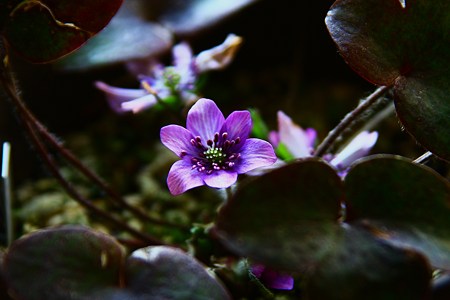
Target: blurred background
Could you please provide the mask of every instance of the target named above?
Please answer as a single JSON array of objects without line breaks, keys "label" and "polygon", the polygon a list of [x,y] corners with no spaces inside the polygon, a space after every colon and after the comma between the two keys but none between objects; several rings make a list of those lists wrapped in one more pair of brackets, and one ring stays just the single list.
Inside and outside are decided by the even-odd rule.
[{"label": "blurred background", "polygon": [[[364,80],[351,70],[340,57],[323,21],[333,0],[308,1],[272,0],[246,1],[157,1],[125,0],[125,5],[121,10],[122,16],[136,15],[141,20],[168,28],[171,33],[171,44],[184,40],[188,41],[196,53],[221,43],[229,32],[243,37],[244,41],[234,61],[227,69],[209,74],[201,91],[202,96],[215,100],[226,115],[236,109],[257,108],[271,129],[276,129],[276,111],[281,109],[291,116],[293,120],[303,127],[312,127],[318,130],[320,140],[337,124],[344,115],[357,105],[358,101],[372,92],[376,87]],[[103,94],[94,88],[93,81],[101,80],[115,86],[138,87],[138,80],[128,73],[119,59],[113,59],[109,62],[83,67],[83,56],[76,53],[55,64],[33,65],[15,57],[13,62],[23,98],[37,117],[71,149],[79,156],[91,155],[102,161],[98,170],[101,175],[115,184],[125,173],[136,172],[153,159],[152,147],[159,142],[159,129],[167,124],[167,118],[162,111],[148,111],[135,115],[116,115],[109,108]],[[12,144],[13,160],[13,170],[15,185],[48,175],[30,146],[7,101],[0,101],[0,141],[8,141]],[[414,158],[424,151],[405,133],[393,114],[379,125],[380,137],[373,153],[395,153]],[[171,61],[170,46],[155,40],[148,52],[134,55],[147,56],[156,56],[166,63]],[[117,46],[124,49],[139,50],[138,46],[129,43]],[[155,34],[144,29],[138,35]],[[224,3],[236,3],[231,10]]]}]

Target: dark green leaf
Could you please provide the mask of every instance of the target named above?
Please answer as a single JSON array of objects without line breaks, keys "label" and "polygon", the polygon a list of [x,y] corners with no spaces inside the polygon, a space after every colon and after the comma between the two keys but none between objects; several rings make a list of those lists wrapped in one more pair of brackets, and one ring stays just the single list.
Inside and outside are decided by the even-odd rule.
[{"label": "dark green leaf", "polygon": [[394,245],[411,248],[423,253],[429,258],[433,266],[443,268],[450,269],[450,183],[429,168],[421,165],[414,164],[404,158],[389,156],[380,156],[366,159],[353,167],[348,174],[345,181],[348,203],[351,213],[349,221],[363,224],[372,230],[373,234],[390,242]]},{"label": "dark green leaf", "polygon": [[326,18],[328,29],[345,60],[356,72],[369,81],[378,85],[394,86],[396,93],[396,105],[399,116],[408,131],[424,146],[445,159],[450,159],[450,133],[448,135],[450,103],[448,99],[450,80],[450,1],[446,0],[406,0],[406,8],[403,8],[398,0],[338,0],[331,8]]},{"label": "dark green leaf", "polygon": [[230,200],[220,210],[216,227],[216,231],[224,244],[237,253],[276,268],[287,270],[296,271],[308,268],[322,258],[341,235],[341,231],[337,221],[339,217],[340,207],[339,201],[343,194],[341,179],[331,167],[325,163],[316,159],[308,159],[287,165],[257,178],[242,186]]},{"label": "dark green leaf", "polygon": [[35,300],[85,299],[90,299],[89,296],[105,288],[119,287],[119,275],[123,262],[123,251],[119,244],[110,236],[81,227],[70,226],[54,229],[41,230],[15,241],[10,247],[4,258],[4,271],[8,285],[19,299]]},{"label": "dark green leaf", "polygon": [[205,267],[193,258],[179,249],[163,246],[156,246],[136,250],[127,261],[127,290],[134,294],[137,299],[178,299],[176,300],[191,299],[206,300],[213,299],[217,300],[226,299],[231,299],[228,293],[220,283],[206,271]]}]

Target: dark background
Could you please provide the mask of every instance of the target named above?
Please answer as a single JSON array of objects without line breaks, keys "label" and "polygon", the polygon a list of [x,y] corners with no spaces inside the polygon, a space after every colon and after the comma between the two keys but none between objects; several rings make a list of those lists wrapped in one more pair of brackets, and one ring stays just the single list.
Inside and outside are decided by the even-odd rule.
[{"label": "dark background", "polygon": [[[188,40],[196,53],[221,43],[229,32],[243,36],[244,42],[234,62],[226,70],[209,74],[202,96],[214,99],[226,114],[233,110],[257,107],[272,129],[276,129],[276,111],[282,109],[303,127],[313,127],[317,129],[321,138],[338,123],[341,118],[358,103],[359,99],[371,93],[376,87],[365,81],[350,69],[339,55],[336,48],[327,31],[324,21],[327,11],[334,1],[323,1],[262,0],[226,19],[218,25],[183,38]],[[167,124],[167,118],[158,113],[118,116],[110,111],[102,94],[93,87],[94,80],[102,80],[111,84],[124,83],[138,84],[120,64],[87,72],[65,73],[58,71],[51,65],[31,65],[19,59],[13,60],[23,97],[30,108],[45,125],[70,146],[70,135],[81,132],[88,135],[98,123],[113,123],[112,128],[117,128],[133,136],[130,143],[144,143],[129,145],[130,149],[145,147],[158,140],[160,127]],[[2,99],[0,106],[0,141],[11,141],[13,151],[13,170],[16,183],[46,175],[37,157],[29,145],[7,101]],[[393,116],[382,125],[380,138],[374,151],[400,154],[413,157],[423,152],[401,128]],[[104,128],[105,144],[108,138],[114,138],[114,130]],[[170,53],[160,58],[170,63]],[[102,130],[96,131],[99,136],[101,142]],[[101,151],[109,151],[106,144]],[[75,148],[75,153],[84,150]],[[117,134],[117,140],[124,134]]]}]

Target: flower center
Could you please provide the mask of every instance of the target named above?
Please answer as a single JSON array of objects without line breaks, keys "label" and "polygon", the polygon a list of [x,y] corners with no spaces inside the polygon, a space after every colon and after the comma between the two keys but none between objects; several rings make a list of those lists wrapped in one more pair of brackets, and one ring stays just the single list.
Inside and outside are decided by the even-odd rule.
[{"label": "flower center", "polygon": [[202,153],[204,154],[206,159],[211,163],[222,164],[224,161],[227,155],[224,153],[222,148],[216,148],[212,147]]},{"label": "flower center", "polygon": [[[235,165],[237,160],[240,158],[240,154],[233,152],[235,145],[240,143],[240,138],[238,137],[234,139],[228,139],[228,133],[225,132],[221,135],[215,132],[214,138],[206,141],[206,145],[203,144],[201,138],[198,136],[190,140],[191,144],[199,150],[197,156],[191,158],[192,168],[200,172],[205,172],[210,175],[213,171],[226,170],[231,169]],[[184,156],[187,152],[183,151],[181,156]]]}]

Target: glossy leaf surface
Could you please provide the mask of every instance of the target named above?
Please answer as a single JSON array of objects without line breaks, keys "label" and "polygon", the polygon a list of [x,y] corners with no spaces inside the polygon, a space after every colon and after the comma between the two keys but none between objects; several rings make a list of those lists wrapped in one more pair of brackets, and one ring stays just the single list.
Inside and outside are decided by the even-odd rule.
[{"label": "glossy leaf surface", "polygon": [[394,0],[338,0],[331,8],[325,20],[329,31],[345,60],[357,73],[374,84],[393,86],[396,97],[395,102],[398,114],[405,128],[425,147],[445,159],[450,159],[450,135],[447,130],[450,126],[450,102],[447,96],[450,92],[450,2],[446,0],[429,1],[425,0],[406,0],[406,7],[402,7],[400,1]]},{"label": "glossy leaf surface", "polygon": [[8,42],[15,51],[29,61],[37,63],[49,62],[65,55],[77,49],[106,25],[121,5],[122,0],[82,0],[78,1],[62,0],[42,0],[40,1],[23,1],[19,4],[15,1],[10,1],[2,7],[2,14],[3,32]]},{"label": "glossy leaf surface", "polygon": [[352,168],[346,178],[346,192],[351,214],[350,221],[364,224],[377,236],[390,242],[394,245],[415,249],[427,256],[435,267],[450,269],[450,183],[429,168],[424,166],[413,164],[405,158],[390,156],[382,156],[367,159]]},{"label": "glossy leaf surface", "polygon": [[89,296],[100,290],[116,286],[119,287],[119,274],[123,261],[123,252],[119,244],[110,236],[80,227],[62,227],[64,228],[42,230],[24,237],[14,242],[5,255],[3,268],[8,285],[18,298],[27,300],[40,299],[89,299]]}]

